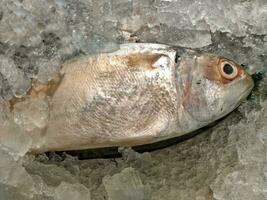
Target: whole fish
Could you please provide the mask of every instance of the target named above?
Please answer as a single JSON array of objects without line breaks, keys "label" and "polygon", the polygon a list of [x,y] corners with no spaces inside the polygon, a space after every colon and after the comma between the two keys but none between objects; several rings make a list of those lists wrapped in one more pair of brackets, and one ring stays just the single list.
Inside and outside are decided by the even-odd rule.
[{"label": "whole fish", "polygon": [[[29,131],[34,139],[31,152],[40,152],[60,150],[73,150],[117,146],[126,147],[152,143],[186,134],[205,126],[226,115],[236,108],[248,95],[253,87],[253,80],[240,65],[226,58],[210,54],[190,53],[180,56],[169,46],[158,44],[135,43],[121,45],[119,50],[115,52],[80,58],[69,61],[63,65],[59,78],[55,79],[47,85],[32,90],[28,95],[28,99],[40,98],[47,99],[49,112],[47,119],[39,128],[39,133],[35,133],[36,129]],[[18,101],[12,103],[14,112],[23,101]],[[25,104],[21,109],[30,109]]]}]

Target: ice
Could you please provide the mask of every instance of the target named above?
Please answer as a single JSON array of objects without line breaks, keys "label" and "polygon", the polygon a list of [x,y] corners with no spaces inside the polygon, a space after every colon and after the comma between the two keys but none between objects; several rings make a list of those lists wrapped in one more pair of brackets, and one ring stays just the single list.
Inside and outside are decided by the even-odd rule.
[{"label": "ice", "polygon": [[29,174],[24,167],[24,162],[31,162],[33,159],[29,157],[28,159],[20,158],[19,160],[15,160],[10,154],[9,151],[4,150],[0,146],[0,154],[1,158],[0,167],[0,195],[1,193],[0,199],[7,200],[54,200],[53,196],[55,196],[54,190],[45,183],[40,176],[36,175]]},{"label": "ice", "polygon": [[0,149],[2,149],[8,152],[10,156],[12,156],[14,160],[17,160],[26,154],[28,151],[32,143],[31,137],[20,127],[15,123],[14,123],[9,110],[9,104],[5,103],[5,101],[4,100],[0,98]]},{"label": "ice", "polygon": [[14,123],[8,122],[10,123],[1,124],[0,127],[1,130],[0,135],[0,148],[2,148],[8,151],[10,155],[14,157],[14,159],[18,159],[20,157],[24,156],[29,150],[31,146],[32,142],[32,138],[18,126]]},{"label": "ice", "polygon": [[125,168],[121,173],[113,175],[112,177],[108,176],[104,177],[103,182],[103,183],[108,194],[108,196],[110,200],[146,200],[150,199],[150,187],[146,185],[143,185],[141,178],[138,172],[132,168]]},{"label": "ice", "polygon": [[24,95],[30,87],[30,81],[26,76],[25,78],[24,72],[18,69],[15,64],[13,60],[0,55],[0,72],[6,79],[14,95],[19,97]]},{"label": "ice", "polygon": [[30,98],[24,101],[16,103],[13,110],[13,115],[15,123],[19,125],[21,129],[22,129],[28,132],[32,131],[37,128],[37,129],[41,129],[45,128],[48,122],[49,112],[48,99],[46,99],[46,97],[42,95],[42,96],[37,97],[33,98]]},{"label": "ice", "polygon": [[[0,32],[0,37],[4,43],[9,43],[13,45],[17,45],[34,46],[39,45],[42,39],[40,33],[49,29],[55,28],[57,30],[62,29],[64,24],[60,17],[60,13],[54,11],[53,7],[55,6],[54,1],[48,1],[38,2],[40,1],[33,2],[29,0],[21,1],[11,1],[2,0],[1,3],[1,7],[3,11],[3,14]],[[45,22],[49,22],[48,24]]]},{"label": "ice", "polygon": [[[211,186],[214,192],[214,197],[219,200],[234,199],[262,199],[262,200],[267,198],[267,193],[266,189],[267,183],[266,179],[267,163],[267,144],[266,140],[267,132],[267,126],[266,124],[267,116],[266,114],[267,104],[266,100],[262,105],[263,107],[261,112],[250,113],[246,113],[247,121],[252,123],[248,126],[246,125],[246,121],[239,123],[235,126],[230,127],[230,132],[229,137],[233,141],[237,141],[239,142],[231,144],[231,140],[229,145],[233,145],[236,149],[237,157],[238,155],[239,166],[226,174],[225,173],[226,169],[222,170],[222,174],[217,177],[214,181]],[[229,193],[225,193],[224,191],[229,191]]]},{"label": "ice", "polygon": [[10,117],[9,103],[7,103],[1,96],[0,99],[0,122],[1,124],[5,124],[6,122]]},{"label": "ice", "polygon": [[[228,1],[212,0],[89,0],[51,0],[47,1],[15,0],[0,0],[0,7],[0,175],[0,197],[6,200],[50,200],[72,198],[101,200],[108,199],[132,198],[160,200],[165,199],[202,200],[207,199],[228,200],[251,199],[260,200],[267,199],[267,152],[266,102],[267,80],[266,76],[267,50],[267,0],[245,0]],[[44,83],[51,80],[60,69],[63,62],[76,56],[114,51],[118,48],[118,44],[126,42],[151,42],[168,44],[183,53],[184,47],[221,55],[227,57],[245,65],[250,73],[261,72],[262,76],[258,81],[251,97],[234,112],[214,126],[204,130],[197,136],[177,144],[151,152],[138,153],[131,149],[120,149],[123,158],[79,160],[75,157],[55,154],[32,156],[26,153],[35,141],[33,135],[39,138],[38,134],[28,134],[45,127],[48,116],[48,105],[45,99],[39,98],[26,100],[15,104],[13,112],[9,111],[9,100],[15,95],[20,98],[29,90],[32,78]]]},{"label": "ice", "polygon": [[67,170],[62,166],[55,164],[52,160],[48,163],[44,163],[44,161],[40,162],[31,160],[29,160],[29,162],[24,164],[24,166],[28,172],[32,175],[41,177],[41,180],[43,180],[47,186],[54,188],[54,189],[59,186],[62,182],[66,182],[71,184],[75,184],[77,182],[76,178],[71,172]]},{"label": "ice", "polygon": [[55,193],[55,200],[75,200],[73,199],[82,200],[89,200],[91,199],[90,195],[90,191],[86,187],[81,184],[71,184],[64,182],[63,182],[56,188]]},{"label": "ice", "polygon": [[27,194],[27,195],[32,196],[37,193],[36,192],[34,188],[34,183],[31,176],[30,176],[20,164],[19,161],[15,161],[7,152],[2,149],[0,149],[1,160],[0,165],[0,185],[4,185],[12,187],[18,190],[23,194]]},{"label": "ice", "polygon": [[209,30],[209,29],[213,32],[217,31],[228,32],[232,33],[237,36],[244,36],[247,32],[262,35],[267,33],[267,28],[266,24],[267,23],[263,24],[266,17],[266,2],[263,0],[259,0],[254,2],[248,1],[234,1],[226,3],[221,2],[218,0],[215,1],[211,0],[199,0],[179,1],[175,0],[171,1],[165,0],[157,0],[155,4],[160,14],[160,18],[161,22],[174,26],[185,28],[191,28],[205,30]]},{"label": "ice", "polygon": [[13,92],[12,92],[7,80],[0,72],[0,90],[1,98],[6,99],[11,99],[13,96],[14,95]]}]

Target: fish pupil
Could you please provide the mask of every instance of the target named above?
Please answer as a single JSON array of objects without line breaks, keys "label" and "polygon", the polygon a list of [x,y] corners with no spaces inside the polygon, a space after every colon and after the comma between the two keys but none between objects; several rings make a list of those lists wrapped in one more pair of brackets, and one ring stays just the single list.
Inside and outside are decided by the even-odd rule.
[{"label": "fish pupil", "polygon": [[232,66],[228,64],[225,64],[223,68],[224,73],[226,73],[228,75],[232,74],[233,72],[234,71]]}]

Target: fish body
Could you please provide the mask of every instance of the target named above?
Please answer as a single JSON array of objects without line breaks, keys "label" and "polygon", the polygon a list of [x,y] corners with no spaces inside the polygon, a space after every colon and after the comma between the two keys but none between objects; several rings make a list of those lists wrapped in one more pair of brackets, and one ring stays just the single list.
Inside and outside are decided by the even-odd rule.
[{"label": "fish body", "polygon": [[48,100],[49,117],[39,136],[35,140],[30,151],[35,152],[73,150],[117,146],[133,146],[152,143],[174,137],[180,136],[205,126],[226,115],[239,105],[241,101],[249,94],[253,86],[253,82],[251,78],[238,64],[225,58],[208,54],[188,54],[179,58],[175,50],[168,46],[159,44],[144,44],[127,44],[121,45],[119,50],[115,52],[74,59],[65,63],[62,68],[60,82]]}]

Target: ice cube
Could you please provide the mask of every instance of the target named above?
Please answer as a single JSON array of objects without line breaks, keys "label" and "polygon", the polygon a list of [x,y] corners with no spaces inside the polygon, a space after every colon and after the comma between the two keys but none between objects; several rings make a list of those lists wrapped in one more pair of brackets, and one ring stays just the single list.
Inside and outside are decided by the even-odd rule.
[{"label": "ice cube", "polygon": [[39,95],[39,96],[31,98],[26,99],[25,101],[19,102],[14,105],[13,114],[15,123],[19,125],[22,129],[28,132],[32,131],[35,129],[43,129],[47,125],[49,116],[49,111],[48,100],[45,96],[41,95]]},{"label": "ice cube", "polygon": [[84,185],[76,183],[75,184],[65,183],[67,182],[62,182],[55,190],[55,200],[89,200],[91,199],[90,195],[90,191]]},{"label": "ice cube", "polygon": [[145,200],[150,199],[150,188],[148,185],[144,185],[142,182],[140,175],[136,170],[130,167],[125,169],[121,172],[112,176],[107,176],[103,178],[103,183],[108,194],[108,196],[109,200]]},{"label": "ice cube", "polygon": [[24,75],[23,71],[19,70],[12,59],[6,57],[2,55],[0,55],[0,72],[7,80],[10,86],[12,91],[15,96],[20,97],[26,94],[31,85],[31,81]]},{"label": "ice cube", "polygon": [[14,157],[15,161],[16,160],[23,156],[27,153],[31,146],[32,142],[30,135],[25,132],[19,127],[14,123],[10,122],[6,122],[8,123],[2,124],[0,126],[0,147],[4,149],[9,152],[10,155]]}]

